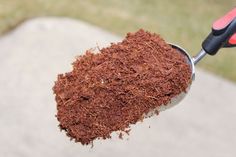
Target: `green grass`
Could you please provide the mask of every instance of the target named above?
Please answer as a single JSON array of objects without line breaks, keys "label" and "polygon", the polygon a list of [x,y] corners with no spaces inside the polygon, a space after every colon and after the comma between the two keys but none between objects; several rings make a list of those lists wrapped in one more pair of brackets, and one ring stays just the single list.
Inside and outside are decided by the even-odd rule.
[{"label": "green grass", "polygon": [[[133,32],[140,28],[161,34],[167,41],[179,44],[186,49],[193,55],[197,53],[200,49],[202,40],[207,36],[211,29],[211,25],[213,21],[235,6],[234,0],[197,0],[193,1],[181,0],[0,0],[0,34],[3,34],[13,28],[18,24],[26,19],[38,16],[65,16],[80,19],[101,27],[117,34],[123,36],[128,32]],[[226,50],[221,50],[220,53],[213,57],[207,57],[198,65],[201,67],[231,80],[236,81],[236,53],[236,49],[228,49]]]}]

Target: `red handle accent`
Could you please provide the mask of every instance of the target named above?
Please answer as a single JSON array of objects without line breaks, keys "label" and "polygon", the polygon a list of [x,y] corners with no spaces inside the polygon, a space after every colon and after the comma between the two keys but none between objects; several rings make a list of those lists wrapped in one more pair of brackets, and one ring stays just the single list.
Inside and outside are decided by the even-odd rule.
[{"label": "red handle accent", "polygon": [[229,24],[230,24],[231,21],[235,18],[236,18],[236,8],[235,8],[229,12],[224,16],[214,22],[212,28],[215,30],[219,30],[223,29]]},{"label": "red handle accent", "polygon": [[[212,28],[216,31],[221,30],[227,27],[236,17],[236,8],[235,8],[222,17],[214,22]],[[236,45],[236,33],[234,34],[232,35],[228,41],[229,44],[232,45]],[[236,30],[234,31],[236,32]]]},{"label": "red handle accent", "polygon": [[228,42],[228,43],[232,45],[236,45],[236,33],[232,35]]}]

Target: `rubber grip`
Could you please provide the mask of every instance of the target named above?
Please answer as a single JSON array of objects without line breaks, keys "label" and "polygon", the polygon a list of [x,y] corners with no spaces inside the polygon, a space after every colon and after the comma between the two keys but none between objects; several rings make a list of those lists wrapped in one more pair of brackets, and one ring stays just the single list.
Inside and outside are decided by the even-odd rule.
[{"label": "rubber grip", "polygon": [[[227,28],[229,24],[230,25],[232,21],[236,19],[236,8],[233,9],[225,15],[219,19],[214,22],[212,28],[214,34],[219,34],[223,33]],[[228,40],[226,43],[227,46],[232,45],[230,46],[235,45],[236,45],[236,34],[235,32]],[[236,32],[236,30],[234,31]]]}]

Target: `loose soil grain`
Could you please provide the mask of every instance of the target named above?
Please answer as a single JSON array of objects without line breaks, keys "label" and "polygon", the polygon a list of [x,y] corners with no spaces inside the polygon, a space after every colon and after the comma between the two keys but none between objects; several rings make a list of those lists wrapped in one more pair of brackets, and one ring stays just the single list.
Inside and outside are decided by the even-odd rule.
[{"label": "loose soil grain", "polygon": [[[111,137],[111,132],[118,131],[128,132],[130,125],[138,122],[150,111],[162,105],[166,105],[170,102],[172,98],[183,92],[185,92],[191,82],[191,71],[190,67],[187,63],[185,57],[166,43],[159,35],[147,32],[141,29],[135,33],[128,33],[125,39],[121,42],[114,44],[106,48],[101,49],[99,53],[94,53],[89,50],[83,55],[78,57],[73,64],[73,71],[63,74],[59,74],[54,86],[53,90],[56,96],[57,108],[57,118],[61,129],[66,131],[67,135],[76,141],[85,144],[90,144],[94,140],[98,138],[106,139]],[[122,139],[122,133],[118,136]]]}]

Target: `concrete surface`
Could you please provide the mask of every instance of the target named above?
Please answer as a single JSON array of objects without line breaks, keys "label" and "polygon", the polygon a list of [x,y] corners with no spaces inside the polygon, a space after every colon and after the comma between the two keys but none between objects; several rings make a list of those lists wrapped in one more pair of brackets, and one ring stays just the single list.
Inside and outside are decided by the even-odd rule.
[{"label": "concrete surface", "polygon": [[[87,24],[83,22],[65,18],[37,18],[24,23],[12,32],[0,38],[0,123],[1,127],[0,132],[0,157],[11,157],[15,156],[20,157],[51,157],[55,156],[60,157],[84,157],[119,157],[123,156],[130,157],[156,156],[169,157],[197,157],[201,156],[212,157],[232,157],[236,156],[236,122],[236,85],[225,80],[212,75],[200,70],[196,72],[196,79],[188,96],[177,106],[162,113],[158,116],[147,119],[143,122],[132,127],[131,135],[125,140],[120,140],[115,137],[110,140],[100,141],[96,141],[93,148],[82,146],[71,141],[66,137],[64,132],[60,132],[57,126],[58,122],[54,116],[56,112],[54,97],[51,89],[58,73],[66,72],[71,69],[70,64],[76,55],[82,54],[85,50],[98,45],[103,46],[119,40],[119,38],[96,27]],[[231,72],[235,72],[234,68]]]}]

